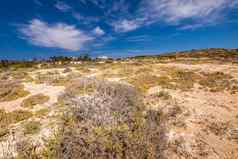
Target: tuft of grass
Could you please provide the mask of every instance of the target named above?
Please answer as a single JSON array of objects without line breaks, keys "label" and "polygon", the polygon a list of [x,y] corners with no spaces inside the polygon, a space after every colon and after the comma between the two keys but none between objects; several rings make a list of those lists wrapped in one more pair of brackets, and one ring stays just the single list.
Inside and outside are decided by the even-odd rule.
[{"label": "tuft of grass", "polygon": [[47,103],[45,102],[49,101],[49,97],[41,93],[39,94],[38,94],[31,96],[26,99],[24,99],[21,105],[23,107],[29,108],[33,108],[35,105]]},{"label": "tuft of grass", "polygon": [[19,98],[27,96],[29,93],[28,91],[24,90],[24,86],[21,84],[20,84],[16,81],[9,81],[11,82],[7,81],[9,82],[4,82],[0,84],[0,102],[10,101],[15,100]]},{"label": "tuft of grass", "polygon": [[34,115],[31,112],[19,110],[11,112],[7,112],[4,110],[0,109],[0,138],[8,134],[9,130],[9,126],[12,124],[18,123],[18,122],[28,119]]},{"label": "tuft of grass", "polygon": [[176,69],[172,69],[169,73],[171,77],[171,82],[173,82],[175,86],[176,89],[179,89],[184,91],[191,90],[194,86],[194,85],[200,78],[201,77],[197,74],[193,72],[189,71]]},{"label": "tuft of grass", "polygon": [[0,130],[0,140],[1,142],[1,138],[7,135],[8,133],[9,135],[9,129],[6,127],[2,127],[1,125]]},{"label": "tuft of grass", "polygon": [[160,77],[153,75],[149,73],[142,73],[140,74],[135,76],[127,79],[127,83],[128,82],[137,88],[142,92],[145,92],[150,88],[158,85],[158,81],[160,80]]},{"label": "tuft of grass", "polygon": [[67,82],[71,79],[68,79],[68,78],[61,75],[59,75],[61,74],[57,71],[54,72],[40,73],[36,76],[35,81],[36,83],[41,84],[45,83],[46,84],[56,86],[63,86],[67,84]]},{"label": "tuft of grass", "polygon": [[68,73],[72,72],[72,69],[68,67],[62,71],[64,72],[62,73]]},{"label": "tuft of grass", "polygon": [[31,118],[33,115],[31,112],[22,110],[18,110],[11,112],[7,113],[7,117],[11,122],[12,123],[17,123],[24,120]]},{"label": "tuft of grass", "polygon": [[35,112],[34,115],[35,117],[40,118],[44,117],[51,111],[47,108],[42,108],[44,109],[41,109]]},{"label": "tuft of grass", "polygon": [[11,73],[11,77],[16,80],[20,80],[24,82],[32,82],[35,80],[29,75],[30,74],[24,71],[12,71]]},{"label": "tuft of grass", "polygon": [[37,121],[30,121],[28,122],[23,125],[23,129],[25,129],[23,131],[25,135],[31,134],[29,135],[35,134],[39,132],[41,127],[41,123]]},{"label": "tuft of grass", "polygon": [[80,73],[85,74],[89,74],[91,71],[86,67],[88,66],[80,66],[82,65],[78,66],[77,65],[76,70],[80,71]]},{"label": "tuft of grass", "polygon": [[160,98],[164,99],[165,100],[171,99],[171,96],[168,92],[164,91],[159,91],[156,95]]},{"label": "tuft of grass", "polygon": [[86,79],[88,78],[84,79],[86,78],[82,78],[77,80],[71,81],[71,83],[67,86],[65,91],[68,96],[76,96],[86,94],[90,94],[94,92],[95,92],[97,83],[96,80],[97,79],[89,79],[91,78]]},{"label": "tuft of grass", "polygon": [[16,146],[17,156],[13,157],[16,159],[39,159],[41,158],[38,151],[39,147],[39,144],[35,144],[35,142],[33,145],[33,141],[27,140],[20,140],[20,141],[16,143]]},{"label": "tuft of grass", "polygon": [[208,90],[212,92],[227,91],[234,93],[238,92],[238,81],[234,79],[233,78],[231,75],[223,73],[224,72],[216,72],[212,73],[202,73],[203,77],[199,82],[199,83],[202,87],[207,89]]}]

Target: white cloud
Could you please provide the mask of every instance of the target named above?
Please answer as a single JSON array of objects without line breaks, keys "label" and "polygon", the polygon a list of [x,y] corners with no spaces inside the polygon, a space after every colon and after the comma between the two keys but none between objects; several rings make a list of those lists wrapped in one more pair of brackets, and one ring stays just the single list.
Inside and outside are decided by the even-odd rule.
[{"label": "white cloud", "polygon": [[104,30],[102,29],[98,26],[93,30],[93,33],[97,35],[97,36],[101,36],[105,34]]},{"label": "white cloud", "polygon": [[140,27],[140,25],[137,21],[133,20],[120,20],[122,21],[118,21],[114,23],[113,24],[114,30],[117,32],[126,32],[134,30]]},{"label": "white cloud", "polygon": [[190,19],[201,19],[206,22],[206,19],[210,19],[210,22],[212,17],[215,21],[219,18],[215,18],[223,15],[225,11],[224,9],[230,9],[228,8],[233,7],[238,3],[234,3],[238,1],[236,0],[150,0],[148,9],[150,9],[154,14],[152,15],[158,16],[155,18],[163,18],[166,22],[173,23],[177,23],[181,21],[181,20]]},{"label": "white cloud", "polygon": [[24,38],[28,40],[31,43],[38,46],[49,47],[66,49],[67,50],[75,51],[79,50],[83,47],[85,43],[91,40],[93,40],[93,37],[91,37],[86,34],[80,30],[74,27],[76,26],[69,25],[62,23],[57,23],[53,25],[50,25],[38,19],[33,19],[29,24],[24,26],[20,28],[20,32],[24,35]]},{"label": "white cloud", "polygon": [[56,8],[61,11],[64,12],[66,12],[72,9],[71,6],[70,6],[64,2],[62,1],[57,1],[56,5],[55,3],[55,8]]}]

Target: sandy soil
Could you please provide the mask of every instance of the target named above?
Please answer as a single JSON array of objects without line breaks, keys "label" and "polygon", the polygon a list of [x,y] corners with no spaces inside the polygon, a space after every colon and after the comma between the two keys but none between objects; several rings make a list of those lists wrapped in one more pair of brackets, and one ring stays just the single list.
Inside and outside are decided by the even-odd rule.
[{"label": "sandy soil", "polygon": [[[166,147],[164,151],[165,156],[170,159],[238,159],[238,94],[231,94],[227,92],[210,92],[199,89],[196,87],[191,91],[183,92],[179,90],[174,90],[162,89],[158,86],[149,89],[147,96],[163,90],[168,92],[172,98],[168,100],[154,100],[153,102],[147,101],[146,102],[149,109],[160,109],[167,118],[163,121],[166,128],[165,135],[167,139],[165,143]],[[220,71],[231,75],[238,80],[238,66],[229,64],[224,65],[218,64],[201,64],[197,65],[174,63],[168,63],[166,64],[153,64],[157,67],[176,67],[176,68],[202,72],[215,72]],[[43,106],[52,107],[57,101],[58,96],[63,93],[65,88],[62,86],[53,86],[42,84],[24,83],[25,89],[32,93],[28,96],[42,93],[50,97],[50,100]],[[0,109],[4,108],[8,111],[13,111],[21,108],[21,101],[29,96],[9,102],[4,102],[0,103]],[[104,71],[97,69],[91,69],[91,74],[84,75],[87,77],[100,77]],[[32,73],[34,76],[37,72],[58,71],[62,73],[63,69],[50,69],[42,70]],[[122,82],[122,78],[120,77],[107,78],[109,80],[117,82]],[[43,129],[41,134],[49,134],[49,129]],[[73,69],[73,73],[77,70]]]}]

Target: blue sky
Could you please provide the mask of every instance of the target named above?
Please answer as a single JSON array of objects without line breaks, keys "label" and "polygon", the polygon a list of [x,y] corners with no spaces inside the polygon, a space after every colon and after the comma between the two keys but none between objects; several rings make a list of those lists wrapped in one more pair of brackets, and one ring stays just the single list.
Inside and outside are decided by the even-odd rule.
[{"label": "blue sky", "polygon": [[216,47],[223,48],[238,48],[238,0],[20,0],[8,0],[1,2],[0,9],[0,59],[20,59],[45,58],[55,55],[65,55],[74,56],[83,53],[89,53],[93,56],[101,56],[103,55],[115,57],[140,55],[145,54],[158,54],[164,52],[205,48],[212,48]]}]

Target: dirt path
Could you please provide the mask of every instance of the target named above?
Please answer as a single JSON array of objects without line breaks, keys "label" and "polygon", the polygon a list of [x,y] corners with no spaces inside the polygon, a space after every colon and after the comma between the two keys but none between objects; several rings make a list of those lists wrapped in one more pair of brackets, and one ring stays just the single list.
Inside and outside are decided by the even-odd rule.
[{"label": "dirt path", "polygon": [[7,102],[1,102],[0,105],[0,109],[5,109],[5,110],[10,112],[16,110],[21,109],[21,105],[22,101],[32,95],[38,94],[41,93],[50,97],[49,101],[43,104],[46,106],[50,106],[55,103],[57,102],[57,97],[64,91],[64,87],[62,86],[51,86],[44,84],[25,83],[24,82],[25,89],[26,90],[30,92],[30,93],[28,96],[21,98],[18,99],[13,101]]}]

